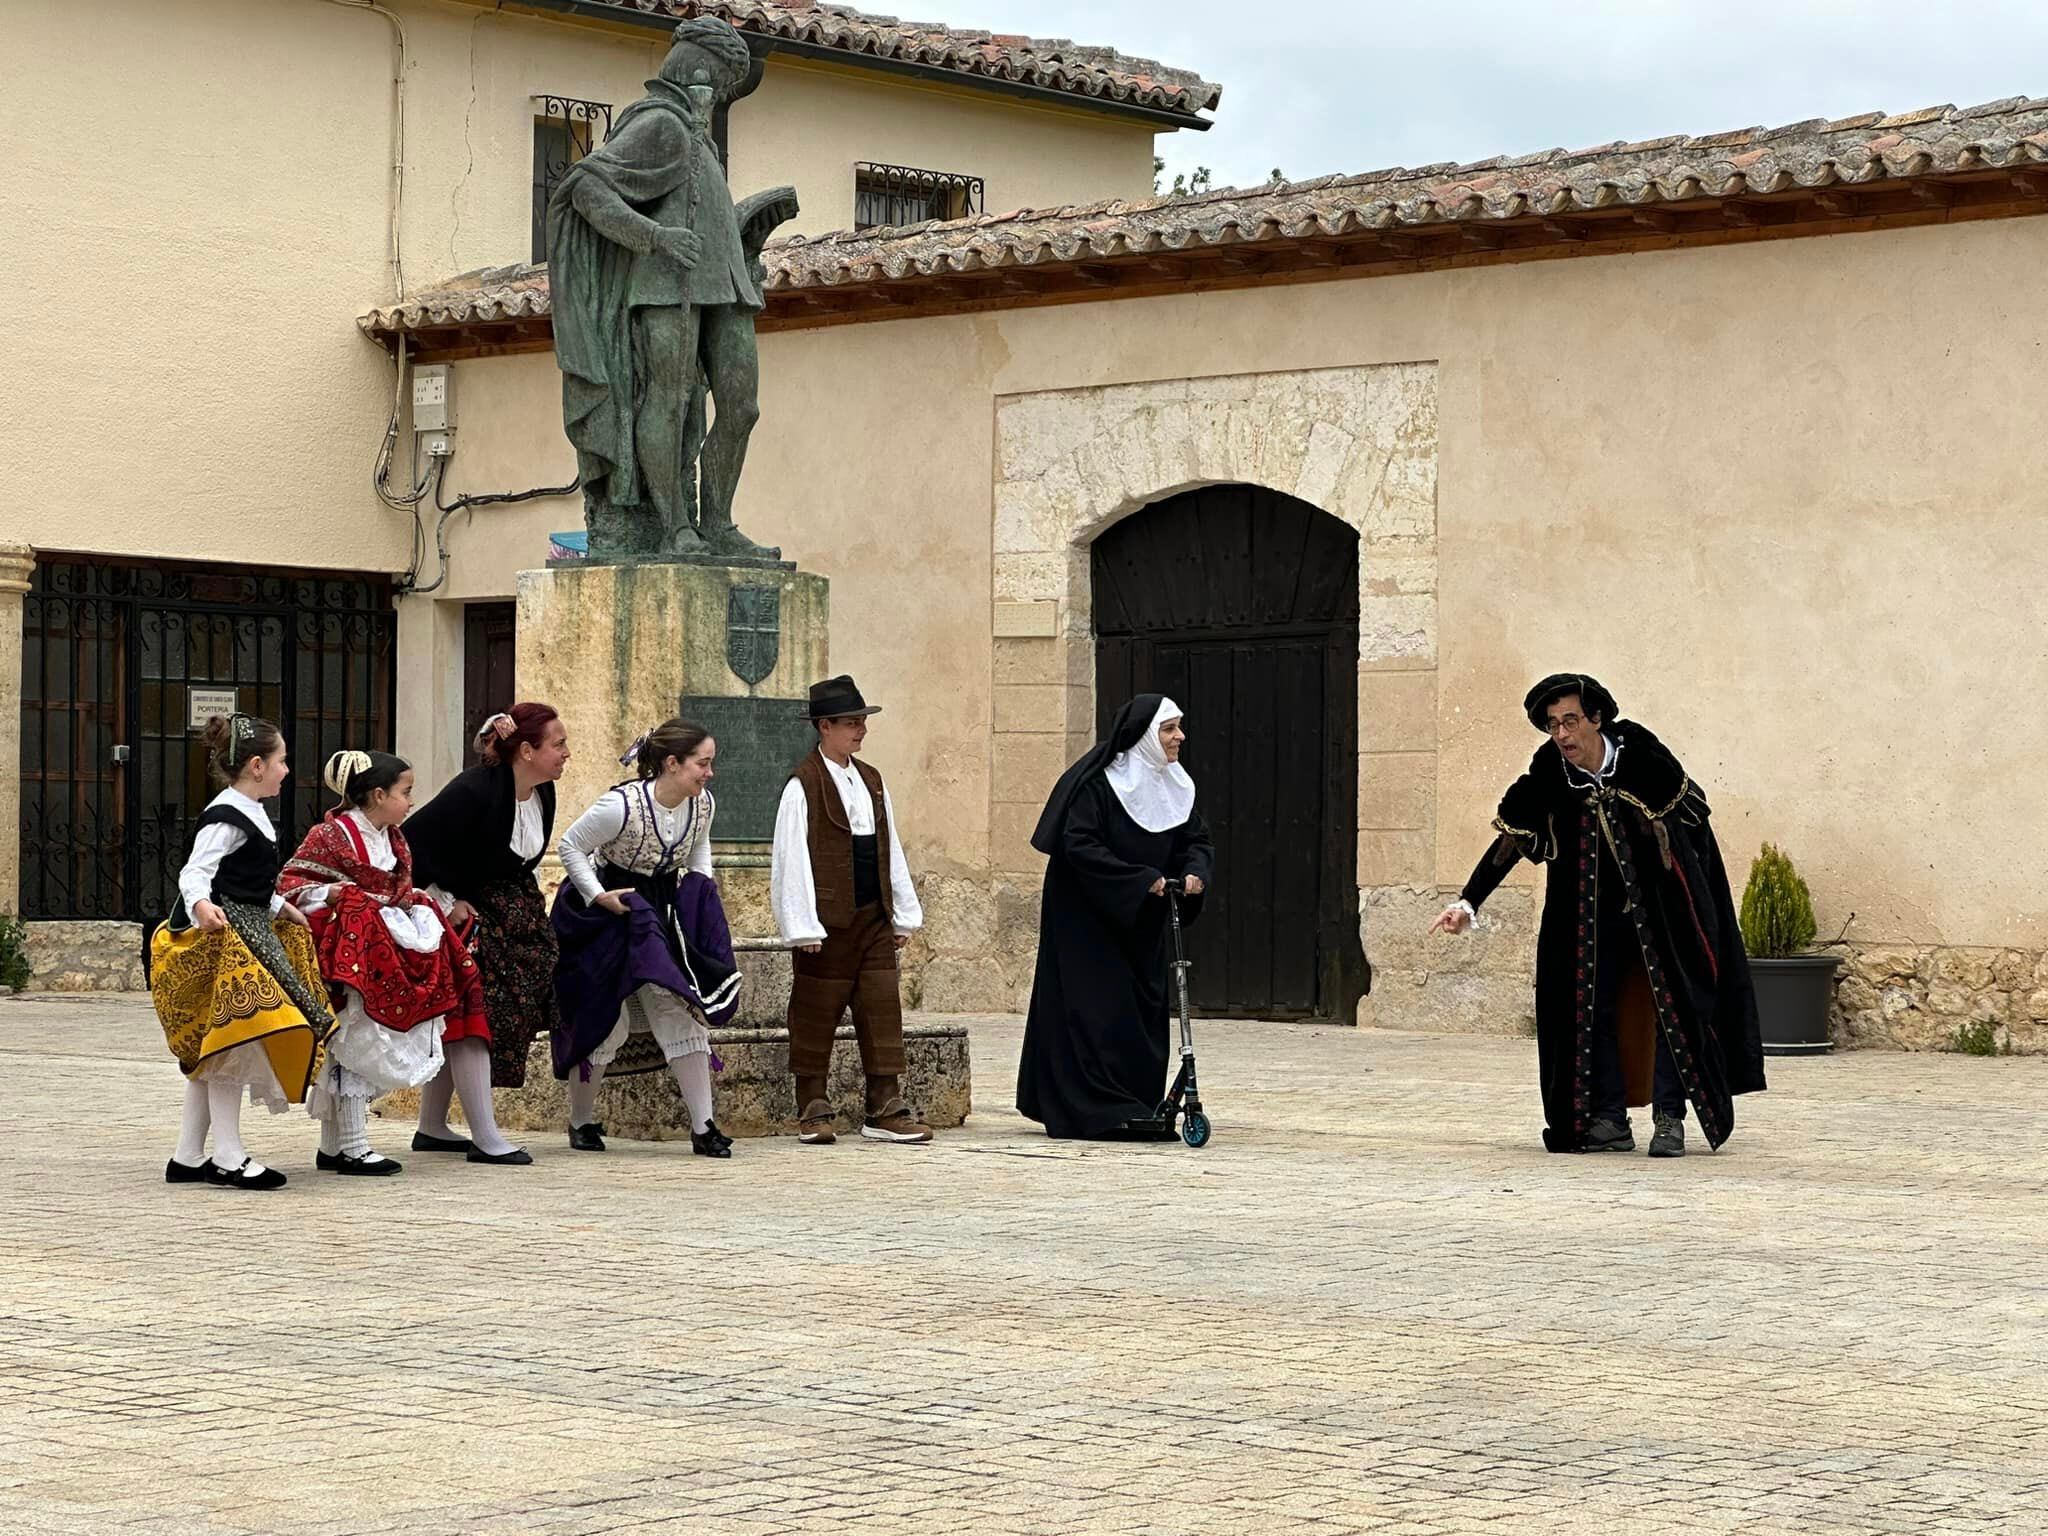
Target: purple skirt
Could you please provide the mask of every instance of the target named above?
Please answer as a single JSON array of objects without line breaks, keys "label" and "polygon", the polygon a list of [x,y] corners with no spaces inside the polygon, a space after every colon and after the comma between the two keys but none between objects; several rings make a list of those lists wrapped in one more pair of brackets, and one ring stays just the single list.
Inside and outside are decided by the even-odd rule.
[{"label": "purple skirt", "polygon": [[[554,1073],[564,1080],[614,1031],[626,1000],[643,985],[656,985],[680,997],[714,1029],[728,1023],[738,1007],[741,980],[735,964],[729,930],[715,883],[700,873],[638,876],[609,865],[600,874],[607,890],[629,889],[624,917],[588,904],[571,882],[558,889],[551,921],[560,948],[554,976],[559,1018],[551,1036]],[[607,1076],[661,1068],[660,1053],[622,1051]]]}]

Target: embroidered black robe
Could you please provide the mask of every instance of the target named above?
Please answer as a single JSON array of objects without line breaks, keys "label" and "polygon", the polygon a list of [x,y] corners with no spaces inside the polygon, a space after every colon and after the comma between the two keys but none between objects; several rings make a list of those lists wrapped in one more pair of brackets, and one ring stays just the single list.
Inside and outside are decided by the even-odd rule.
[{"label": "embroidered black robe", "polygon": [[1537,951],[1536,1006],[1545,1145],[1553,1152],[1582,1151],[1592,1116],[1600,905],[1619,899],[1632,941],[1624,961],[1633,973],[1614,1020],[1632,1103],[1644,1103],[1658,1035],[1667,1043],[1703,1134],[1713,1148],[1723,1144],[1734,1126],[1733,1096],[1765,1089],[1765,1076],[1754,993],[1725,870],[1703,793],[1647,727],[1619,719],[1605,729],[1620,750],[1612,774],[1598,784],[1568,772],[1558,748],[1545,744],[1500,801],[1496,838],[1462,893],[1475,909],[1502,881],[1518,856],[1549,867]]}]

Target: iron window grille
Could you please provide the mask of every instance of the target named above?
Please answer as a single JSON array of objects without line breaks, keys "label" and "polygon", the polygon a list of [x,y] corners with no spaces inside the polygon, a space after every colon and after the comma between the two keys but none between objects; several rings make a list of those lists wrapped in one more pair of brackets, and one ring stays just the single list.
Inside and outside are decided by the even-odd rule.
[{"label": "iron window grille", "polygon": [[207,694],[276,723],[286,731],[295,770],[271,807],[288,850],[326,810],[318,766],[344,746],[390,750],[396,705],[397,617],[389,575],[197,567],[74,556],[40,557],[24,599],[20,765],[20,911],[25,918],[154,921],[169,913],[195,821],[218,788],[208,778],[196,716]]},{"label": "iron window grille", "polygon": [[984,183],[981,177],[894,165],[860,162],[855,165],[855,228],[898,227],[933,220],[951,220],[977,215],[984,211]]},{"label": "iron window grille", "polygon": [[610,103],[542,94],[530,98],[536,104],[532,180],[532,224],[531,261],[539,264],[547,259],[547,207],[555,189],[571,167],[611,134],[612,108]]}]

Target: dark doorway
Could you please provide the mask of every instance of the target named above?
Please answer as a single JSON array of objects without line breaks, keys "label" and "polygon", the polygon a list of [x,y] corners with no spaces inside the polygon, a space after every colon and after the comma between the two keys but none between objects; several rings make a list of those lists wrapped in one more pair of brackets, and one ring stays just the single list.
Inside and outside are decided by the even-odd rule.
[{"label": "dark doorway", "polygon": [[1359,941],[1356,860],[1358,537],[1344,522],[1302,501],[1260,488],[1233,484],[1194,491],[1153,504],[1106,531],[1092,549],[1098,731],[1133,692],[1166,692],[1187,712],[1189,739],[1184,759],[1199,788],[1199,805],[1217,843],[1217,881],[1202,923],[1190,930],[1194,1004],[1207,1015],[1350,1020],[1370,978]]},{"label": "dark doorway", "polygon": [[480,760],[469,739],[485,718],[516,703],[516,604],[511,602],[471,602],[464,607],[464,764],[471,767]]},{"label": "dark doorway", "polygon": [[206,713],[238,710],[277,722],[286,730],[293,772],[272,811],[289,846],[322,814],[329,798],[319,783],[322,762],[341,747],[389,748],[392,740],[396,627],[390,578],[40,556],[23,607],[20,906],[24,917],[153,921],[168,913],[195,819],[216,791],[205,770],[201,733]]}]

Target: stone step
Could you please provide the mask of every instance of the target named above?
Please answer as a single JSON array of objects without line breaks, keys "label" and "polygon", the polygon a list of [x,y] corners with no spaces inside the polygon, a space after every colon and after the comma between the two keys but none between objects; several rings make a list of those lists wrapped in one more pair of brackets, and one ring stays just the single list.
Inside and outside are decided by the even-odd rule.
[{"label": "stone step", "polygon": [[[796,1127],[786,1028],[738,1028],[712,1032],[713,1052],[725,1065],[714,1077],[714,1119],[733,1137],[794,1135]],[[962,1024],[907,1023],[905,1095],[934,1128],[958,1127],[971,1112],[971,1068],[967,1030]],[[652,1070],[624,1078],[608,1076],[599,1091],[597,1113],[609,1137],[642,1140],[687,1140],[689,1131],[678,1090],[667,1070]],[[544,1035],[532,1046],[525,1085],[495,1092],[496,1112],[504,1129],[524,1133],[566,1133],[566,1087],[553,1077],[549,1043]],[[843,1026],[838,1030],[828,1087],[844,1133],[856,1129],[863,1111],[864,1080],[852,1028]],[[383,1118],[409,1122],[417,1117],[418,1092],[410,1089],[378,1100],[375,1108]]]}]

